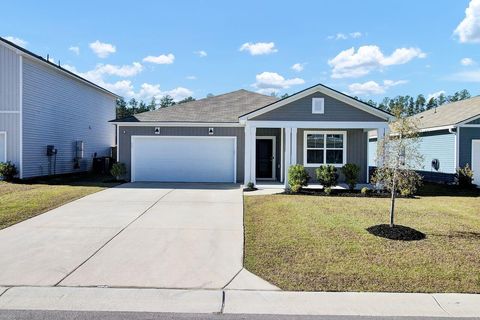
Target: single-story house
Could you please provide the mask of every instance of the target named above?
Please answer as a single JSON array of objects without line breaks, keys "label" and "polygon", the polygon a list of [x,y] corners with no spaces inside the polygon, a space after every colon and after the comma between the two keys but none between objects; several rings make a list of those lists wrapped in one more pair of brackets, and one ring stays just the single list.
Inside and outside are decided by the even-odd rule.
[{"label": "single-story house", "polygon": [[62,174],[89,170],[94,156],[109,156],[115,143],[115,129],[107,122],[115,116],[116,101],[117,96],[109,91],[7,40],[0,38],[0,162],[10,161],[17,166],[20,179],[53,174]]},{"label": "single-story house", "polygon": [[217,182],[257,183],[262,180],[286,184],[287,170],[293,164],[303,164],[314,179],[314,169],[325,163],[340,167],[347,163],[355,163],[361,167],[360,182],[368,182],[368,142],[367,131],[372,130],[386,131],[391,115],[342,93],[319,84],[282,99],[242,90],[138,114],[122,119],[113,120],[117,130],[118,160],[126,165],[129,178],[133,181]]},{"label": "single-story house", "polygon": [[[428,181],[451,183],[454,179],[457,168],[463,167],[467,164],[474,170],[474,183],[480,184],[480,95],[472,98],[456,102],[446,104],[423,112],[411,117],[417,122],[420,132],[419,150],[423,157],[424,162],[422,166],[417,168],[419,173]],[[371,166],[375,166],[376,134],[369,138],[370,147],[369,162]]]}]

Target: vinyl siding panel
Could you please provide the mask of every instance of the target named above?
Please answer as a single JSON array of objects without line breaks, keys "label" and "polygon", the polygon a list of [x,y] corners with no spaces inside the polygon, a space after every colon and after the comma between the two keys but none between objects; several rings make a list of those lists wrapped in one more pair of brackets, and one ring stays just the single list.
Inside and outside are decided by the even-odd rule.
[{"label": "vinyl siding panel", "polygon": [[472,153],[472,139],[480,139],[480,128],[474,128],[460,127],[459,156],[459,165],[462,167],[468,163],[471,167]]},{"label": "vinyl siding panel", "polygon": [[19,128],[20,114],[12,114],[0,114],[0,132],[5,131],[7,135],[7,161],[10,161],[16,165],[17,169],[21,168],[20,167],[20,126]]},{"label": "vinyl siding panel", "polygon": [[[316,93],[300,99],[256,117],[251,120],[292,121],[380,121],[384,122],[385,120],[329,96],[320,93]],[[312,114],[312,98],[324,98],[324,114]]]},{"label": "vinyl siding panel", "polygon": [[[95,153],[99,156],[110,156],[110,148],[115,142],[115,127],[107,121],[115,118],[115,98],[41,63],[29,58],[23,58],[23,137],[24,149],[23,162],[24,177],[31,177],[53,174],[53,160],[46,156],[46,145],[54,145],[58,150],[55,173],[60,174],[89,170]],[[75,143],[78,139],[84,142],[84,157],[80,162],[80,169],[74,169]]]},{"label": "vinyl siding panel", "polygon": [[431,163],[433,159],[438,159],[440,163],[440,168],[437,172],[446,173],[455,173],[455,142],[456,138],[455,134],[447,132],[448,130],[426,133],[421,135],[418,147],[419,152],[423,155],[423,165],[417,167],[416,170],[429,171],[436,172],[431,167]]},{"label": "vinyl siding panel", "polygon": [[20,87],[19,83],[20,69],[20,59],[17,53],[3,45],[0,45],[0,111],[20,111]]},{"label": "vinyl siding panel", "polygon": [[[346,162],[357,164],[360,168],[360,176],[359,183],[365,183],[367,179],[367,163],[368,159],[367,150],[367,132],[365,132],[361,129],[355,129],[341,130],[343,129],[333,130],[326,130],[328,131],[347,131],[347,157]],[[323,131],[318,129],[298,129],[297,134],[297,163],[304,165],[304,131]],[[316,182],[315,173],[315,167],[306,167],[307,170],[311,178],[311,182]],[[344,179],[338,167],[339,181],[343,183]]]},{"label": "vinyl siding panel", "polygon": [[[131,137],[136,135],[145,136],[155,136],[155,127],[137,126],[119,126],[119,161],[125,164],[127,168],[127,176],[130,176],[131,162]],[[243,127],[214,127],[214,136],[233,136],[237,137],[237,182],[243,182],[244,172],[244,140],[245,132]],[[208,127],[160,127],[160,136],[208,136]]]},{"label": "vinyl siding panel", "polygon": [[15,51],[10,49],[3,45],[0,45],[0,132],[6,132],[7,138],[6,144],[7,154],[7,161],[10,161],[16,165],[19,170],[20,167],[20,86],[19,82],[20,68],[20,60],[19,56]]}]

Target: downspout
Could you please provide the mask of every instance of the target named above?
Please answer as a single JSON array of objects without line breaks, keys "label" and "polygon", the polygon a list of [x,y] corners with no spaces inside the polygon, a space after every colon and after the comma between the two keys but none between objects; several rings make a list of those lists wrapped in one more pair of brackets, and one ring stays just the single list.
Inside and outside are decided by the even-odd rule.
[{"label": "downspout", "polygon": [[456,126],[458,127],[452,126],[454,127],[449,128],[448,131],[451,134],[455,134],[454,156],[454,160],[455,170],[458,168],[459,168],[460,163],[459,162],[459,139],[460,127]]}]

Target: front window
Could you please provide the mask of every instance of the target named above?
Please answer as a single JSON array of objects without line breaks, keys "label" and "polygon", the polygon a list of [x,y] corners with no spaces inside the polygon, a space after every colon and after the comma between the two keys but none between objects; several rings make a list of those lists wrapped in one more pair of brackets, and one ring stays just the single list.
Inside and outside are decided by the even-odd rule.
[{"label": "front window", "polygon": [[304,139],[305,143],[304,150],[304,166],[317,166],[329,164],[336,165],[343,165],[345,162],[346,136],[345,132],[313,132],[306,131]]}]

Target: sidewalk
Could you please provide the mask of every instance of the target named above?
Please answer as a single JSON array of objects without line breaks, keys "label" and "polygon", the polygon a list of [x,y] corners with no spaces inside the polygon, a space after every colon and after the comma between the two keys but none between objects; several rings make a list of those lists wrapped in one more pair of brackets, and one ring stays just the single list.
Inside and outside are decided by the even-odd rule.
[{"label": "sidewalk", "polygon": [[433,294],[377,293],[295,292],[240,290],[186,290],[154,289],[65,287],[14,287],[10,288],[0,288],[0,310],[53,310],[76,311],[112,311],[202,313],[314,315],[399,316],[458,317],[480,317],[480,295],[470,294]]}]

